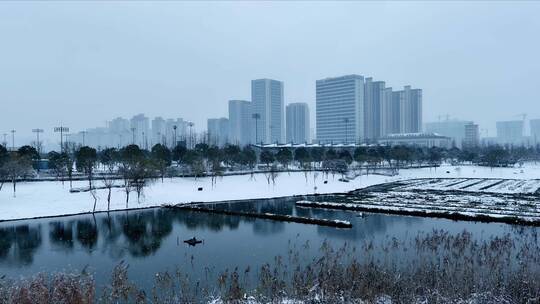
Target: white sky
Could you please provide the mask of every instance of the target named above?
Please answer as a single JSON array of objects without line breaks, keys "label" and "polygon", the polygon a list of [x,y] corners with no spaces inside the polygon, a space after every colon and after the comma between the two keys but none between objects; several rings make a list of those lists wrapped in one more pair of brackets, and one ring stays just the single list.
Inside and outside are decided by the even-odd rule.
[{"label": "white sky", "polygon": [[180,117],[194,121],[199,130],[206,127],[206,118],[226,116],[228,99],[250,99],[250,80],[264,77],[285,81],[285,102],[307,102],[315,113],[315,79],[354,73],[385,81],[396,89],[408,84],[424,89],[424,121],[434,121],[441,115],[477,121],[493,135],[496,120],[520,119],[517,114],[528,113],[530,118],[540,118],[539,86],[540,82],[540,2],[337,2],[157,2],[25,2],[0,2],[0,135],[14,128],[20,141],[32,137],[31,128],[45,128],[46,135],[53,136],[52,127],[62,122],[74,131],[104,125],[105,121],[117,116],[129,117],[142,111],[149,116]]}]

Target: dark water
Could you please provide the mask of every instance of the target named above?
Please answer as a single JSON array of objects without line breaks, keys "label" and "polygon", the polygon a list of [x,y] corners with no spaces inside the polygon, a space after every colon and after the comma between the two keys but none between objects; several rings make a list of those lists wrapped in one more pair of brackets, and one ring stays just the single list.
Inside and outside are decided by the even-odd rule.
[{"label": "dark water", "polygon": [[[427,233],[435,229],[443,229],[451,233],[458,233],[468,229],[478,240],[515,233],[517,228],[506,224],[468,222],[416,217],[370,214],[360,218],[356,212],[294,208],[295,198],[282,199],[250,201],[244,203],[224,204],[219,208],[231,208],[248,211],[268,212],[322,218],[347,220],[353,223],[353,229],[344,229],[223,215],[199,213],[172,209],[154,209],[97,214],[35,220],[0,223],[0,274],[12,278],[32,275],[39,272],[76,271],[86,267],[95,274],[98,285],[107,283],[110,277],[111,269],[122,260],[130,265],[129,272],[131,279],[141,286],[150,286],[153,282],[153,273],[178,268],[193,278],[203,279],[208,273],[216,275],[225,269],[257,267],[264,263],[273,261],[275,256],[286,256],[290,250],[299,250],[307,259],[318,256],[320,246],[325,240],[337,248],[345,243],[359,247],[367,242],[383,243],[393,238],[403,241],[412,240],[420,233]],[[203,244],[191,247],[181,241],[193,237],[205,240]],[[394,258],[403,259],[403,252],[396,252]],[[328,197],[323,199],[336,202],[340,197]]]}]

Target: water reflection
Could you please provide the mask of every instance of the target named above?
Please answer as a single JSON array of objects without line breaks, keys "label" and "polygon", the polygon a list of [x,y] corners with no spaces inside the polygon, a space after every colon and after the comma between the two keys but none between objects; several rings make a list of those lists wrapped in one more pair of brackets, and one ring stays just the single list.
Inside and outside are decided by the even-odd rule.
[{"label": "water reflection", "polygon": [[74,246],[73,233],[73,222],[68,222],[54,221],[49,224],[49,239],[51,244],[53,248],[57,249],[61,249],[65,251],[72,250]]},{"label": "water reflection", "polygon": [[0,228],[0,263],[5,263],[23,266],[32,264],[34,254],[42,244],[41,225],[32,226],[28,225],[15,225],[17,226],[5,227]]},{"label": "water reflection", "polygon": [[[400,216],[370,215],[362,218],[355,212],[307,208],[296,208],[294,204],[298,199],[313,199],[329,201],[343,201],[347,197],[339,196],[321,196],[315,197],[277,199],[215,204],[208,207],[255,212],[264,212],[320,218],[348,220],[353,223],[353,229],[340,229],[310,225],[305,225],[243,217],[161,208],[75,216],[59,218],[0,223],[0,275],[8,268],[31,269],[34,262],[39,269],[47,268],[50,263],[61,265],[68,257],[75,265],[93,262],[99,265],[101,261],[107,261],[113,264],[126,259],[169,265],[173,263],[170,259],[176,259],[181,256],[204,255],[213,256],[217,253],[204,250],[216,250],[230,252],[224,258],[235,260],[241,259],[237,248],[241,247],[249,258],[258,256],[279,254],[278,250],[287,250],[282,242],[289,240],[308,241],[319,243],[326,239],[337,241],[358,242],[367,239],[384,239],[388,237],[401,237],[410,230],[412,235],[424,229],[455,227],[458,232],[467,227],[475,227],[475,223],[452,222],[447,220]],[[184,251],[178,241],[194,236],[212,238],[213,243]],[[478,224],[482,229],[489,227],[493,232],[504,231],[512,226],[497,224]]]}]

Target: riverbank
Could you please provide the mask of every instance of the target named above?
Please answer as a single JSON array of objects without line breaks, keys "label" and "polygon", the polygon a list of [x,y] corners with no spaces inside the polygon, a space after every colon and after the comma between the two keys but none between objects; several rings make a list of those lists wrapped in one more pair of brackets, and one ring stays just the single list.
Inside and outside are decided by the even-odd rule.
[{"label": "riverbank", "polygon": [[[212,202],[269,198],[314,194],[343,193],[383,183],[418,178],[495,178],[536,179],[540,178],[540,165],[529,164],[523,168],[493,168],[470,166],[442,166],[436,169],[432,168],[411,169],[401,170],[398,175],[392,177],[380,175],[361,175],[347,182],[339,181],[340,175],[324,177],[322,172],[310,172],[306,174],[302,172],[280,173],[275,179],[275,183],[269,182],[265,174],[223,176],[213,185],[210,177],[196,179],[192,177],[156,180],[146,187],[139,201],[135,192],[130,193],[130,198],[126,207],[126,195],[122,188],[112,188],[110,211],[157,207],[167,204],[171,205],[198,202]],[[17,183],[17,197],[13,197],[10,184],[5,184],[0,194],[0,221],[69,215],[93,212],[94,200],[90,192],[70,193],[69,182],[52,181],[36,183]],[[107,211],[107,190],[96,190],[97,203],[96,212]],[[89,186],[86,181],[74,181],[73,188],[81,188]],[[96,186],[101,186],[101,181],[95,181]]]}]

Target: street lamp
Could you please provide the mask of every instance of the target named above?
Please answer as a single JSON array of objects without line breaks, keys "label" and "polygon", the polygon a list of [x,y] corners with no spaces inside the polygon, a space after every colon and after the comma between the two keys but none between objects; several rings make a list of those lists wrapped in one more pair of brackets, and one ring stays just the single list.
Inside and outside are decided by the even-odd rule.
[{"label": "street lamp", "polygon": [[10,131],[12,135],[12,150],[15,151],[15,139],[14,135],[16,131],[16,130],[13,129]]},{"label": "street lamp", "polygon": [[3,133],[3,144],[7,149],[7,133]]},{"label": "street lamp", "polygon": [[173,125],[174,135],[173,148],[176,147],[177,143],[177,125]]},{"label": "street lamp", "polygon": [[82,134],[82,145],[85,146],[85,136],[87,133],[87,131],[83,131],[81,132]]},{"label": "street lamp", "polygon": [[36,133],[37,139],[36,143],[36,147],[38,151],[38,154],[41,154],[41,145],[40,141],[39,134],[44,132],[44,130],[43,129],[35,128],[37,129],[32,129],[32,132]]},{"label": "street lamp", "polygon": [[63,133],[65,132],[69,132],[69,128],[67,127],[59,126],[54,128],[54,132],[57,133],[59,132],[60,134],[60,152],[63,152]]},{"label": "street lamp", "polygon": [[131,128],[132,134],[132,144],[135,145],[135,130],[137,130],[133,127]]},{"label": "street lamp", "polygon": [[192,131],[192,127],[194,126],[194,123],[193,122],[189,122],[188,125],[190,129],[190,143],[189,145],[191,149],[193,145]]}]

